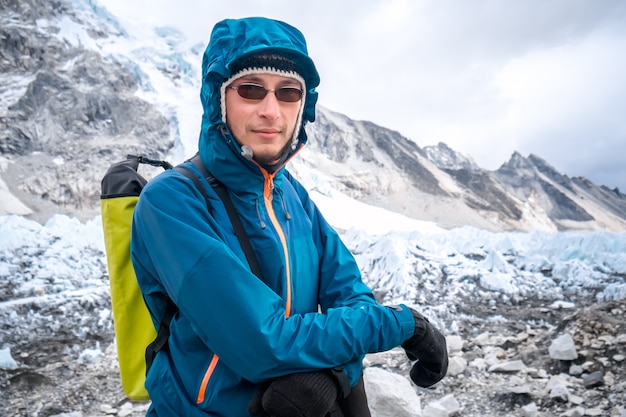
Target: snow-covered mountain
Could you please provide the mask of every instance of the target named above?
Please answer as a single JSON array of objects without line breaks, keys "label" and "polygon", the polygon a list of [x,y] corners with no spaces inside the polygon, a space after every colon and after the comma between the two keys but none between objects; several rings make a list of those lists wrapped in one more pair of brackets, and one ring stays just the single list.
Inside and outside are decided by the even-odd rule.
[{"label": "snow-covered mountain", "polygon": [[312,137],[303,161],[332,176],[335,187],[362,201],[423,220],[433,221],[446,228],[470,225],[490,230],[601,230],[626,231],[626,195],[595,184],[584,178],[571,178],[559,173],[545,161],[533,154],[526,158],[515,152],[497,171],[488,171],[475,164],[470,157],[460,154],[444,144],[421,148],[413,141],[404,137],[397,132],[363,121],[354,121],[345,116],[322,108],[317,121],[308,127]]},{"label": "snow-covered mountain", "polygon": [[[61,0],[50,3],[40,0],[0,3],[0,69],[2,85],[0,92],[0,213],[26,214],[42,222],[58,211],[87,219],[98,212],[99,182],[108,165],[132,153],[178,162],[194,153],[200,122],[199,84],[200,56],[204,45],[187,48],[181,34],[172,28],[139,27],[111,15],[94,0]],[[295,173],[312,168],[327,181],[329,187],[361,201],[420,220],[431,221],[447,229],[467,225],[490,230],[595,230],[626,231],[626,195],[580,178],[570,178],[561,174],[534,154],[526,158],[516,153],[496,171],[485,170],[444,144],[421,148],[417,137],[409,139],[392,130],[320,107],[316,121],[307,127],[310,134],[309,147],[291,164]]]}]

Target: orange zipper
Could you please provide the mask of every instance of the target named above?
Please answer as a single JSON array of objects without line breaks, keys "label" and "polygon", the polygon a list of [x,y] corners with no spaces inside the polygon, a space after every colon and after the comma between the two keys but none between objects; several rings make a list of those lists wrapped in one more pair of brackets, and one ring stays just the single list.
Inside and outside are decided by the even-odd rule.
[{"label": "orange zipper", "polygon": [[269,174],[264,170],[262,170],[266,179],[264,187],[264,199],[266,208],[271,221],[274,226],[282,245],[286,266],[286,288],[287,292],[285,310],[285,317],[289,317],[290,315],[292,301],[291,278],[289,255],[286,238],[278,220],[272,205],[274,184],[273,180],[275,174]]},{"label": "orange zipper", "polygon": [[201,404],[205,399],[206,389],[209,381],[219,361],[219,357],[214,353],[209,366],[204,376],[198,393],[197,400],[197,404]]}]

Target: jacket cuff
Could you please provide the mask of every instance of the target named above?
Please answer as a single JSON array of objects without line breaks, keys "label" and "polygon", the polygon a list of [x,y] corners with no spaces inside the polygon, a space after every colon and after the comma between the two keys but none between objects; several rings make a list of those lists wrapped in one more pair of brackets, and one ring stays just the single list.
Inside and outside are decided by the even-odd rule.
[{"label": "jacket cuff", "polygon": [[401,343],[405,341],[413,336],[415,331],[415,320],[412,312],[410,308],[403,304],[399,304],[401,305],[386,306],[392,310],[399,323],[400,323],[403,334],[402,341]]}]

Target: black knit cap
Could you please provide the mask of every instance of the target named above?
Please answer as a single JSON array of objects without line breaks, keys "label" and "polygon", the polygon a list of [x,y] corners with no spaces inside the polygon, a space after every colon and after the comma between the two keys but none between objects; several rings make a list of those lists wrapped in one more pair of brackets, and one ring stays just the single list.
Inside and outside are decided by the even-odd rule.
[{"label": "black knit cap", "polygon": [[277,70],[282,72],[289,73],[294,72],[302,77],[302,72],[294,61],[286,56],[278,54],[274,52],[260,52],[244,56],[233,63],[231,67],[231,73],[233,76],[242,71],[250,69],[258,69],[260,70],[264,68]]}]

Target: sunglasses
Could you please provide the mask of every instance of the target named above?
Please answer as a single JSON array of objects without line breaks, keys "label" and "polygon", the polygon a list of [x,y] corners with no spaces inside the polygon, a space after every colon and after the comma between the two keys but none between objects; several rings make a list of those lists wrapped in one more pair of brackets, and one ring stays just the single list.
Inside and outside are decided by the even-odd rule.
[{"label": "sunglasses", "polygon": [[249,83],[244,83],[237,86],[227,86],[229,88],[237,91],[240,97],[250,100],[263,100],[270,91],[274,93],[277,100],[284,102],[296,102],[302,99],[303,93],[301,89],[294,87],[282,87],[275,89],[267,89],[260,85]]}]

